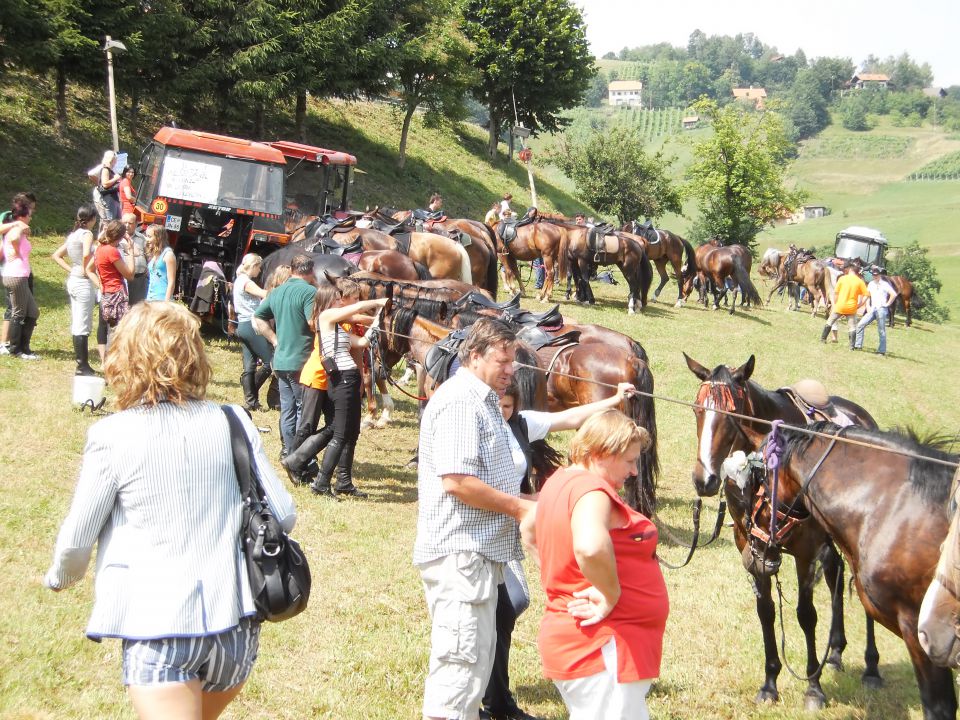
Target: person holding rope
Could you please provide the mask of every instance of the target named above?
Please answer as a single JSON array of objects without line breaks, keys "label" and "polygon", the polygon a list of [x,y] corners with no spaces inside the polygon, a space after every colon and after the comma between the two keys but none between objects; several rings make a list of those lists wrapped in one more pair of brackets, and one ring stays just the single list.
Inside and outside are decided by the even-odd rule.
[{"label": "person holding rope", "polygon": [[666,586],[656,556],[658,533],[654,523],[624,503],[619,494],[627,477],[637,472],[637,460],[651,442],[649,434],[617,409],[609,409],[588,418],[570,444],[571,466],[556,473],[541,491],[535,512],[525,517],[520,526],[525,543],[539,553],[542,585],[548,599],[537,639],[545,676],[553,680],[574,720],[648,719],[645,698],[653,680],[659,675],[665,626],[669,610]]},{"label": "person holding rope", "polygon": [[[501,396],[499,402],[501,412],[511,431],[510,446],[516,470],[521,476],[521,496],[535,497],[534,486],[540,487],[546,479],[542,463],[536,463],[533,444],[544,440],[550,432],[578,429],[587,419],[596,413],[619,405],[637,391],[631,383],[620,383],[615,394],[602,400],[553,413],[520,408],[520,388],[512,380]],[[529,591],[521,562],[512,559],[504,568],[504,582],[499,584],[496,614],[496,648],[493,666],[483,699],[480,714],[481,720],[538,720],[518,707],[509,685],[509,655],[513,630],[518,617],[529,605]],[[547,446],[547,464],[560,454]],[[533,483],[533,473],[544,473],[537,483]]]}]

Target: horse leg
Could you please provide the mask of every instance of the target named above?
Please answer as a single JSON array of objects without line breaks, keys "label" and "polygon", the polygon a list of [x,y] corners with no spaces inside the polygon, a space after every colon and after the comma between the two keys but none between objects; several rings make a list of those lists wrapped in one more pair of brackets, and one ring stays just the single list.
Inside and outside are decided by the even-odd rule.
[{"label": "horse leg", "polygon": [[[669,277],[666,270],[666,258],[662,258],[655,261],[654,262],[660,277],[660,282],[653,294],[652,299],[653,302],[657,302],[661,291],[666,286],[669,281]],[[682,284],[681,286],[681,294],[682,292]],[[682,300],[682,295],[680,299]]]},{"label": "horse leg", "polygon": [[912,662],[920,693],[924,720],[954,720],[957,709],[957,700],[951,669],[934,666],[920,645],[917,633],[917,618],[915,611],[908,616],[901,615],[898,620],[901,637],[906,645]]},{"label": "horse leg", "polygon": [[912,319],[911,314],[911,300],[905,297],[902,298],[906,317],[905,324],[908,328],[911,326]]},{"label": "horse leg", "polygon": [[879,653],[876,645],[875,632],[875,622],[873,618],[866,614],[866,641],[864,654],[865,668],[861,681],[864,687],[871,689],[879,689],[885,684],[879,672]]},{"label": "horse leg", "polygon": [[757,595],[756,606],[757,614],[761,624],[765,656],[765,680],[755,699],[756,703],[772,703],[778,701],[779,695],[777,688],[777,681],[782,665],[778,654],[775,630],[775,620],[776,612],[771,592],[771,581],[769,577],[760,577],[754,576],[755,587]]},{"label": "horse leg", "polygon": [[684,301],[683,292],[683,272],[681,266],[681,262],[677,260],[671,261],[675,272],[678,285],[678,299],[675,304],[677,308],[681,307]]},{"label": "horse leg", "polygon": [[544,262],[545,276],[543,287],[540,291],[537,299],[541,302],[547,302],[551,296],[554,283],[554,271],[557,258],[547,252],[541,255]]},{"label": "horse leg", "polygon": [[395,406],[391,396],[389,394],[387,384],[385,380],[379,379],[376,384],[380,391],[380,396],[382,400],[382,405],[381,414],[375,425],[378,428],[384,428],[391,420],[391,416]]},{"label": "horse leg", "polygon": [[589,259],[582,259],[580,268],[582,287],[582,293],[585,304],[591,305],[595,305],[595,298],[590,283],[590,279],[594,272],[595,267]]},{"label": "horse leg", "polygon": [[635,314],[635,304],[640,294],[639,282],[638,278],[639,274],[639,268],[635,267],[636,263],[630,263],[626,261],[617,264],[628,284],[628,296],[627,311],[629,315]]},{"label": "horse leg", "polygon": [[804,694],[804,710],[815,711],[823,708],[826,700],[820,681],[821,670],[816,648],[816,627],[818,618],[813,599],[813,591],[816,577],[815,568],[815,557],[804,562],[799,556],[796,560],[796,568],[798,583],[798,600],[796,613],[798,621],[805,635],[807,657],[806,672],[809,686]]},{"label": "horse leg", "polygon": [[366,399],[367,411],[366,415],[361,423],[361,430],[366,429],[375,425],[375,419],[377,408],[375,394],[373,391],[372,373],[366,366],[361,372],[363,392]]},{"label": "horse leg", "polygon": [[839,671],[843,671],[842,655],[847,645],[843,612],[844,602],[844,566],[843,561],[832,542],[828,542],[824,547],[820,556],[824,573],[824,577],[831,595],[831,611],[832,615],[828,642],[829,652],[826,663]]}]

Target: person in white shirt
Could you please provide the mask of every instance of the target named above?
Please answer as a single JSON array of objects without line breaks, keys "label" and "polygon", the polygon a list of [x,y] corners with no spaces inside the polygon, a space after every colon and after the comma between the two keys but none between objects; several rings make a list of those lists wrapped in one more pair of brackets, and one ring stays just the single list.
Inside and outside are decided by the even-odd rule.
[{"label": "person in white shirt", "polygon": [[869,297],[868,310],[856,326],[854,350],[862,350],[865,327],[875,320],[878,328],[879,340],[877,354],[886,355],[886,321],[889,314],[889,308],[896,301],[897,293],[878,271],[872,275],[867,287]]},{"label": "person in white shirt", "polygon": [[512,200],[512,194],[507,193],[503,195],[500,205],[500,219],[502,220],[513,215],[510,205],[510,201]]}]

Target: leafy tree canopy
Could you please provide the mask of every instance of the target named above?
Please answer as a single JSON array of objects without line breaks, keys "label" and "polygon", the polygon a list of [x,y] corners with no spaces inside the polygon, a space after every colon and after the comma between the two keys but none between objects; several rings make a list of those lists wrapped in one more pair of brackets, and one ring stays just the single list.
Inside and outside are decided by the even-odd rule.
[{"label": "leafy tree canopy", "polygon": [[915,239],[904,247],[897,250],[887,264],[887,274],[904,276],[913,284],[915,295],[912,313],[917,318],[940,323],[949,319],[949,310],[939,303],[937,298],[942,286],[934,266],[928,257],[928,249],[920,246]]}]

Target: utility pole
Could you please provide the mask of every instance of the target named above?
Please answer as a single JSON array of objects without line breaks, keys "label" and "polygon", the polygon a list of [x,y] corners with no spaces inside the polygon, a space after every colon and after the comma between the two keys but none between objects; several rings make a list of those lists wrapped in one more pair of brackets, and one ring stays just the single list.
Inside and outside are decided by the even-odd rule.
[{"label": "utility pole", "polygon": [[127,49],[122,42],[112,40],[111,36],[107,35],[103,49],[106,55],[107,63],[107,72],[109,103],[112,137],[112,148],[115,153],[119,151],[118,127],[116,107],[116,102],[113,71],[113,52],[121,53]]}]

